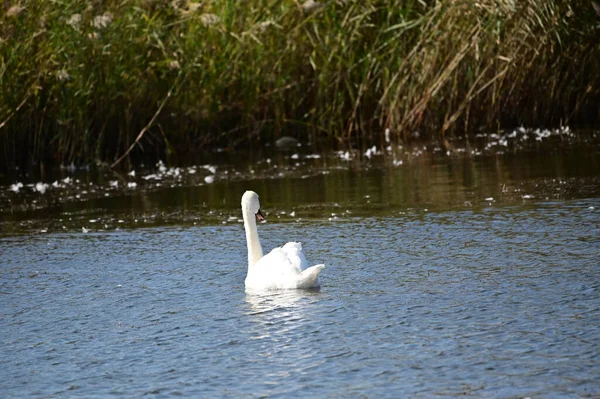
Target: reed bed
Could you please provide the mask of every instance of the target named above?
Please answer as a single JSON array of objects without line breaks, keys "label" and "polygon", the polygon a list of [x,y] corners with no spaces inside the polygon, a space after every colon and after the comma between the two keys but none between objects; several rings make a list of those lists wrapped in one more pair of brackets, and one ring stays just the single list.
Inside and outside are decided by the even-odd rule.
[{"label": "reed bed", "polygon": [[251,2],[219,1],[110,0],[93,2],[68,0],[59,1],[25,1],[6,6],[0,18],[0,168],[46,164],[114,162],[134,144],[126,159],[134,162],[144,159],[181,159],[214,145],[232,148],[258,140],[267,141],[284,134],[312,140],[323,137],[349,142],[377,140],[386,128],[396,140],[408,141],[418,132],[421,138],[445,140],[449,135],[490,131],[521,124],[529,126],[571,125],[597,125],[600,115],[600,18],[588,1],[560,0],[550,2],[541,0],[367,1],[349,0],[306,2],[259,0]]}]

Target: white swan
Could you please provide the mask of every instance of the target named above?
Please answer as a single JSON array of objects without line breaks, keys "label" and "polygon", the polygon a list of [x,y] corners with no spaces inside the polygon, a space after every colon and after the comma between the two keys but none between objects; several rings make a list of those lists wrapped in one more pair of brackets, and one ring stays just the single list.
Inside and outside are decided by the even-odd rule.
[{"label": "white swan", "polygon": [[319,287],[318,276],[325,265],[321,264],[309,267],[303,254],[301,244],[296,242],[289,242],[282,247],[275,248],[268,254],[263,256],[262,248],[258,237],[257,226],[255,217],[263,221],[264,219],[260,209],[259,196],[254,191],[246,191],[242,197],[241,203],[248,250],[248,272],[245,281],[246,288],[252,290],[294,289],[313,288]]}]

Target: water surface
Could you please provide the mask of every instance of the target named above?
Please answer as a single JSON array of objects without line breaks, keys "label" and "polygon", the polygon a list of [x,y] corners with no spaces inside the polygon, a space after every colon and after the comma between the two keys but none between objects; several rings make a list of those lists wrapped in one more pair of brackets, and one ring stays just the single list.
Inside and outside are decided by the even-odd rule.
[{"label": "water surface", "polygon": [[[0,393],[7,398],[88,397],[419,397],[595,397],[600,395],[600,208],[598,147],[575,151],[486,154],[470,157],[427,154],[387,157],[346,161],[337,156],[316,158],[290,154],[255,160],[251,165],[216,165],[216,172],[199,166],[194,173],[182,168],[179,180],[170,167],[158,181],[140,177],[160,173],[151,169],[118,181],[139,183],[136,187],[112,186],[115,177],[90,176],[93,172],[63,171],[61,187],[54,187],[42,194],[26,186],[17,193],[5,189],[0,254],[0,362]],[[263,247],[267,250],[291,240],[302,241],[309,262],[326,264],[320,290],[245,294],[243,283],[247,265],[244,233],[238,211],[240,194],[248,187],[259,192],[268,223],[258,225]],[[283,175],[263,173],[272,172],[276,163]],[[215,176],[209,184],[203,177]]]}]

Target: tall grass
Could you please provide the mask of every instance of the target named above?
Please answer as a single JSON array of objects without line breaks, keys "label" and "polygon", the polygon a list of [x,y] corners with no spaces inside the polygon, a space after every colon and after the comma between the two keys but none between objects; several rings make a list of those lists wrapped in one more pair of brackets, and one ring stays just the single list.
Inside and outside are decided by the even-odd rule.
[{"label": "tall grass", "polygon": [[388,127],[397,139],[406,140],[417,130],[425,137],[443,138],[458,131],[474,132],[482,126],[493,131],[502,125],[597,124],[600,116],[600,20],[588,1],[496,0],[467,1],[355,0],[326,1],[311,10],[291,0],[224,1],[108,0],[103,2],[67,1],[22,2],[5,10],[0,19],[0,168],[41,163],[114,162],[144,132],[130,155],[134,158],[182,157],[213,144],[233,147],[247,141],[271,139],[281,134],[346,139],[370,139]]}]

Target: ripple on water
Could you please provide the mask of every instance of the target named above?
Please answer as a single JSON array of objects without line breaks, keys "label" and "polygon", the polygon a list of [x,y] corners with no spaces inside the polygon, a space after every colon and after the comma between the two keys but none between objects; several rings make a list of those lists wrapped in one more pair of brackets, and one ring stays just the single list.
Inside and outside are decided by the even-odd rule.
[{"label": "ripple on water", "polygon": [[600,286],[598,254],[600,231],[596,211],[599,200],[549,202],[532,205],[407,214],[396,217],[353,218],[338,222],[271,223],[259,226],[264,248],[280,245],[284,239],[302,241],[309,260],[326,263],[320,291],[244,293],[246,253],[242,226],[238,225],[158,228],[98,233],[55,233],[2,239],[0,290],[3,298],[0,331],[2,341],[0,387],[5,397],[92,396],[154,396],[215,397],[264,396],[393,397],[402,396],[449,397],[600,396],[600,331],[597,326],[600,303]]}]

